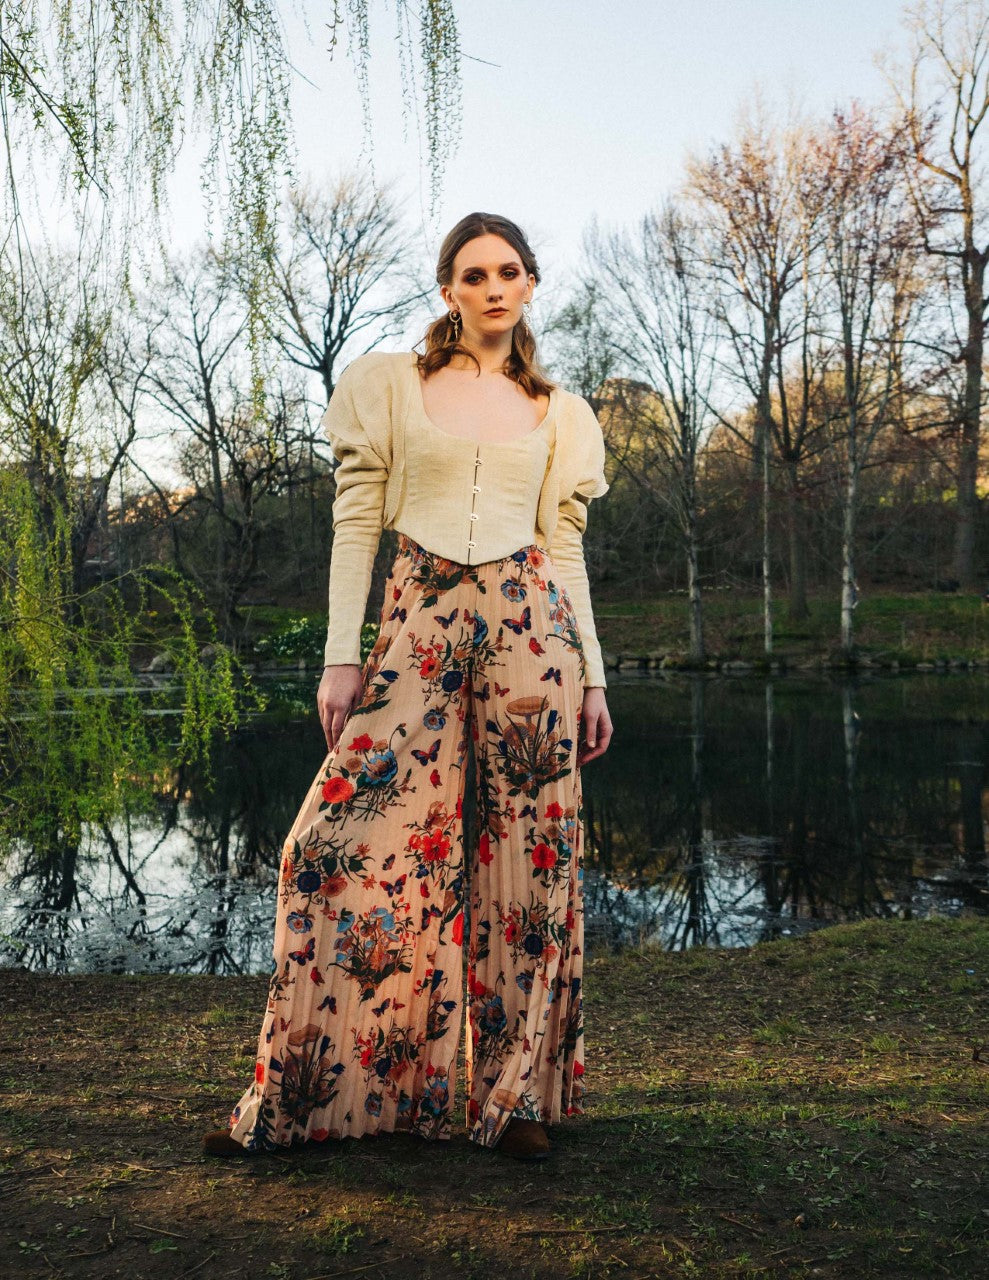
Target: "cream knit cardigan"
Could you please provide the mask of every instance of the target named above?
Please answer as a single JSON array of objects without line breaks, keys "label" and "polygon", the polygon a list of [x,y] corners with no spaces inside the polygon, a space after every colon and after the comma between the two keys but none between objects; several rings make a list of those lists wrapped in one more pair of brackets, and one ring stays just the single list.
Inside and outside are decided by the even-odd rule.
[{"label": "cream knit cardigan", "polygon": [[[461,533],[459,510],[454,502],[445,502],[442,486],[426,495],[409,491],[404,463],[406,423],[414,421],[418,375],[413,352],[371,352],[354,359],[341,374],[321,421],[336,459],[328,623],[324,662],[328,665],[360,662],[360,638],[374,562],[382,529],[402,529],[403,517],[416,503],[430,502],[429,523],[444,532],[446,542]],[[582,542],[590,500],[606,493],[604,438],[593,410],[583,397],[558,387],[555,433],[537,507],[536,541],[546,548],[575,609],[584,655],[584,687],[607,687],[603,664],[594,624]],[[483,531],[471,531],[477,543],[470,562],[479,563],[495,557],[488,554]],[[488,484],[497,478],[490,473],[501,464],[511,482],[512,457],[489,457]]]}]

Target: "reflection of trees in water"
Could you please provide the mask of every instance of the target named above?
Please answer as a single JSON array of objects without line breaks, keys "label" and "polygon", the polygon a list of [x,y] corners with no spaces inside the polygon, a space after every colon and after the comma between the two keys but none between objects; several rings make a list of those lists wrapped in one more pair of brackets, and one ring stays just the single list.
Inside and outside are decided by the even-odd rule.
[{"label": "reflection of trees in water", "polygon": [[[987,906],[984,815],[986,728],[949,703],[950,714],[941,714],[939,698],[960,696],[950,683],[844,686],[785,679],[766,683],[698,677],[669,683],[620,684],[608,692],[618,732],[611,750],[584,773],[587,951],[658,939],[668,948],[742,945],[849,917]],[[144,788],[121,784],[118,812],[86,822],[83,792],[72,798],[72,774],[56,804],[38,805],[9,859],[7,900],[26,904],[0,917],[0,961],[32,968],[93,968],[212,972],[267,972],[281,844],[325,752],[317,720],[307,710],[290,722],[259,721],[216,747],[211,780],[198,768],[162,769]]]},{"label": "reflection of trees in water", "polygon": [[[636,698],[634,715],[613,710],[619,731],[598,775],[589,775],[586,802],[594,817],[589,838],[587,899],[590,938],[612,947],[657,937],[668,947],[745,944],[847,917],[926,913],[940,904],[987,911],[987,882],[984,831],[985,728],[940,717],[929,687],[923,703],[870,710],[869,701],[890,691],[841,685],[836,709],[833,683],[809,687],[791,678],[762,685],[757,696],[754,682],[697,679],[675,686],[623,685],[617,697]],[[689,697],[689,751],[682,748],[684,704]],[[864,718],[856,711],[856,699],[864,699]],[[916,706],[926,707],[917,723]]]},{"label": "reflection of trees in water", "polygon": [[147,794],[122,793],[118,814],[91,824],[81,823],[77,841],[64,839],[64,822],[56,811],[40,814],[29,835],[9,849],[5,899],[25,904],[6,916],[0,961],[29,968],[225,972],[257,972],[268,968],[273,920],[273,897],[284,834],[298,809],[301,777],[314,776],[324,750],[315,737],[293,726],[243,730],[215,748],[210,777],[201,767],[185,766],[147,780]]}]

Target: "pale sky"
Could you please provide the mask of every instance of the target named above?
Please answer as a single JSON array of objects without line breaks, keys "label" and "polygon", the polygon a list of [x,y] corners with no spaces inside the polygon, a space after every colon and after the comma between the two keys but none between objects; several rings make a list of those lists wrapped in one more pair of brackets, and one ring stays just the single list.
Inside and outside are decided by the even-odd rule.
[{"label": "pale sky", "polygon": [[[537,257],[543,278],[534,295],[532,319],[538,337],[541,307],[568,293],[580,255],[581,235],[595,215],[606,230],[630,225],[682,182],[685,155],[730,140],[739,108],[755,93],[784,119],[791,102],[806,115],[824,115],[855,97],[878,106],[886,89],[872,56],[881,49],[906,50],[902,0],[502,0],[454,0],[461,36],[462,129],[459,147],[446,168],[437,218],[430,222],[427,153],[410,110],[405,138],[394,0],[371,0],[371,54],[368,68],[374,172],[379,181],[393,179],[409,229],[421,249],[424,278],[431,278],[441,238],[464,214],[475,210],[503,214],[520,223]],[[367,165],[360,95],[344,32],[332,61],[327,53],[329,0],[282,0],[281,10],[294,75],[291,106],[299,180],[329,183],[352,166]],[[191,137],[169,186],[171,209],[168,225],[172,247],[190,246],[205,237],[206,220],[199,165],[206,139]],[[70,219],[57,217],[57,201],[42,195],[40,215],[49,231],[71,238]],[[399,346],[411,347],[443,305],[437,289],[434,305],[413,320]],[[147,461],[161,467],[167,445],[155,427],[148,442]]]},{"label": "pale sky", "polygon": [[[369,70],[375,176],[396,179],[409,220],[431,267],[444,232],[470,210],[503,213],[519,223],[528,236],[544,275],[542,289],[564,285],[568,267],[577,261],[581,233],[595,213],[605,225],[627,225],[680,182],[686,152],[729,139],[738,105],[756,88],[783,115],[790,99],[813,115],[858,96],[867,103],[881,100],[885,87],[871,55],[883,45],[903,49],[902,0],[583,0],[454,0],[461,33],[463,104],[461,143],[447,170],[436,225],[428,221],[428,171],[412,117],[404,140],[394,0],[371,0],[371,56]],[[297,77],[292,105],[300,176],[318,179],[359,163],[363,134],[356,75],[342,43],[330,61],[323,1],[285,0],[282,11]],[[176,239],[189,240],[202,231],[197,170],[189,163],[173,185]]]}]

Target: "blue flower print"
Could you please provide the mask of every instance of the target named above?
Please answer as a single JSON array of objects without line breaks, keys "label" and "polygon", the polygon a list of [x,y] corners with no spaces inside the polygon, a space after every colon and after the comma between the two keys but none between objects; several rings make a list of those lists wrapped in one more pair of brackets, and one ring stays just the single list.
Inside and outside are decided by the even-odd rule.
[{"label": "blue flower print", "polygon": [[319,889],[321,882],[321,877],[319,873],[313,870],[306,870],[299,874],[296,881],[299,892],[307,894],[314,893]]},{"label": "blue flower print", "polygon": [[394,752],[389,749],[381,752],[368,755],[360,776],[365,785],[374,787],[383,785],[389,782],[397,775],[398,765]]}]

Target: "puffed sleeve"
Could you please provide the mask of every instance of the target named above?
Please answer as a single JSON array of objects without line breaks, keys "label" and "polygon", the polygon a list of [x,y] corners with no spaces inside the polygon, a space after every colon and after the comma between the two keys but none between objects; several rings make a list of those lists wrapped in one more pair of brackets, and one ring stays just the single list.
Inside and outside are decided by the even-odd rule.
[{"label": "puffed sleeve", "polygon": [[571,492],[560,500],[556,526],[549,550],[554,564],[558,568],[574,608],[584,656],[584,687],[607,687],[600,645],[597,638],[583,547],[583,536],[586,530],[590,500],[604,495],[610,487],[604,473],[605,452],[603,435],[597,418],[588,402],[580,397],[577,409],[580,425],[578,434],[581,456],[576,472],[576,482]]},{"label": "puffed sleeve", "polygon": [[380,415],[388,411],[373,365],[366,356],[354,359],[340,375],[321,422],[338,464],[334,472],[336,490],[332,509],[333,537],[329,575],[327,636],[324,651],[324,665],[360,664],[360,639],[374,562],[381,535],[385,493],[390,464],[380,431]]}]

